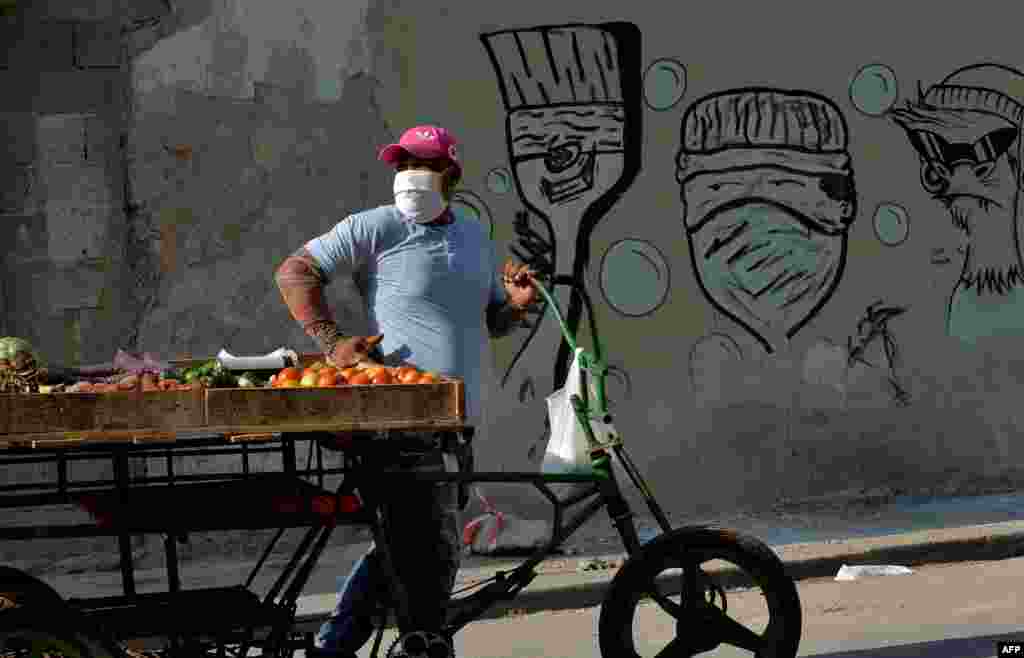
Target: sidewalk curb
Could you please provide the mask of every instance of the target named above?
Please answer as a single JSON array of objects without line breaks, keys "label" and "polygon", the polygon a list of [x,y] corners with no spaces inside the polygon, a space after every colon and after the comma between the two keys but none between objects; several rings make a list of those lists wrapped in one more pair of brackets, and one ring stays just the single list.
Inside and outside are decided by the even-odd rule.
[{"label": "sidewalk curb", "polygon": [[[783,560],[790,576],[797,581],[834,577],[843,564],[895,564],[912,567],[930,564],[1000,560],[1024,555],[1024,522],[1005,523],[945,529],[861,539],[850,539],[826,542],[772,546],[773,551]],[[536,579],[513,600],[496,604],[478,619],[492,619],[518,614],[597,607],[602,603],[607,587],[617,569],[577,573],[574,569],[561,572],[540,571]],[[733,569],[709,568],[709,573],[715,573],[723,586],[743,585],[746,579],[740,571]],[[473,580],[490,577],[496,570],[507,568],[508,562],[461,574],[456,589]],[[297,626],[314,631],[327,617],[329,610],[297,615]],[[667,575],[663,579],[670,595],[679,579]],[[596,557],[607,560],[622,560],[623,554]],[[553,558],[551,562],[567,561],[562,558]]]}]

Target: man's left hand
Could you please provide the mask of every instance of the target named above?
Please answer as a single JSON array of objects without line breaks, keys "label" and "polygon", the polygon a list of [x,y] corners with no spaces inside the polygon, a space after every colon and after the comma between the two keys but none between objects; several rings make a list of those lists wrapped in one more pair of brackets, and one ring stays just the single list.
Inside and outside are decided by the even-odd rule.
[{"label": "man's left hand", "polygon": [[509,305],[519,308],[524,308],[534,303],[538,294],[532,282],[535,273],[528,265],[518,264],[509,259],[504,266],[503,281]]}]

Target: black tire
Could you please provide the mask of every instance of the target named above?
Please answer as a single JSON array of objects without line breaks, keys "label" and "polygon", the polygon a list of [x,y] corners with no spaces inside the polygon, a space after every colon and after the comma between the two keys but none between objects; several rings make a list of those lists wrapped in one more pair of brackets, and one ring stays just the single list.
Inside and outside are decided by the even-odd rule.
[{"label": "black tire", "polygon": [[16,569],[0,566],[0,658],[9,656],[36,655],[45,647],[53,655],[63,655],[69,658],[123,658],[123,653],[118,645],[88,624],[77,611],[68,605],[53,588],[42,581]]},{"label": "black tire", "polygon": [[[634,642],[633,626],[636,609],[640,601],[650,593],[656,577],[667,569],[682,567],[682,555],[699,565],[711,560],[724,560],[741,569],[750,583],[760,588],[768,605],[769,621],[763,633],[752,635],[759,636],[759,647],[751,654],[761,658],[796,658],[802,630],[802,610],[795,583],[787,574],[783,563],[769,547],[755,538],[728,530],[701,526],[679,528],[652,540],[630,557],[612,580],[601,607],[599,621],[599,645],[602,658],[639,658]],[[715,626],[704,618],[689,620],[690,627],[707,631]],[[700,634],[695,632],[680,638],[678,629],[681,625],[677,620],[677,640],[683,644],[698,640]],[[698,651],[707,651],[714,647],[692,648],[689,654],[684,645],[676,655],[699,655]]]},{"label": "black tire", "polygon": [[60,606],[64,605],[63,599],[54,589],[44,582],[22,571],[10,567],[0,566],[0,615],[7,609],[12,609],[30,604],[35,605]]}]

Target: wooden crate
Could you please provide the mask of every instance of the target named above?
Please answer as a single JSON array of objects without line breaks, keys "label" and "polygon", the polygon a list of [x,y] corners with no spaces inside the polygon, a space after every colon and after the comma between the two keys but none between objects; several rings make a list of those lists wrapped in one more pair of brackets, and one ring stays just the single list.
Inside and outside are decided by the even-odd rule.
[{"label": "wooden crate", "polygon": [[[291,388],[287,389],[243,388],[140,392],[27,394],[0,395],[0,442],[10,445],[120,441],[140,442],[173,441],[176,433],[199,431],[210,434],[241,435],[243,440],[258,440],[277,432],[458,428],[465,423],[464,384],[459,380],[446,378],[436,384],[356,386],[316,389]],[[209,359],[175,360],[175,366],[186,367],[205,362]],[[317,354],[303,354],[300,358],[304,367],[319,359]]]},{"label": "wooden crate", "polygon": [[400,384],[365,386],[343,386],[334,388],[286,389],[249,388],[207,389],[206,394],[206,421],[209,428],[215,431],[226,428],[244,432],[255,432],[271,428],[275,431],[357,430],[422,428],[460,426],[465,420],[464,384],[459,380],[445,380],[435,384]]},{"label": "wooden crate", "polygon": [[131,392],[97,393],[16,394],[0,395],[0,434],[27,434],[84,431],[172,430],[202,428],[205,424],[204,396],[202,391],[137,391]]}]

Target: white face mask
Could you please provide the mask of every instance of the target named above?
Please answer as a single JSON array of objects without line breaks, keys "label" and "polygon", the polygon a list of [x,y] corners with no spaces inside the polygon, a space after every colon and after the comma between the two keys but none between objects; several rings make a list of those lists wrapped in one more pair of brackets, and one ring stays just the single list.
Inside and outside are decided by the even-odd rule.
[{"label": "white face mask", "polygon": [[441,192],[443,178],[442,174],[429,171],[417,171],[409,170],[396,173],[393,189],[396,207],[407,218],[418,223],[429,223],[438,218],[448,205]]}]

